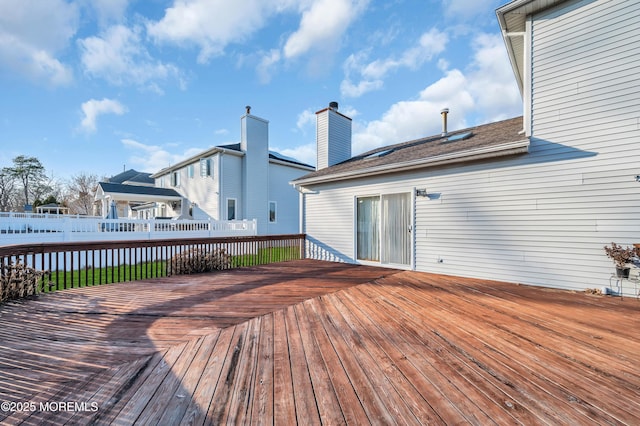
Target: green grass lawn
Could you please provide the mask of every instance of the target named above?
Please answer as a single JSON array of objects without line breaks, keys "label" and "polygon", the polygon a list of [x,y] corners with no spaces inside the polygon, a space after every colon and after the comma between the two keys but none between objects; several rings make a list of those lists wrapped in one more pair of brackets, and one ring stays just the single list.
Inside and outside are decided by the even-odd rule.
[{"label": "green grass lawn", "polygon": [[166,261],[160,262],[151,262],[132,265],[120,265],[113,267],[109,267],[98,269],[88,269],[78,270],[70,272],[54,271],[44,277],[42,288],[44,292],[58,290],[68,288],[74,288],[142,279],[166,276]]},{"label": "green grass lawn", "polygon": [[[66,273],[54,271],[44,277],[40,287],[43,292],[47,292],[64,289],[114,283],[135,280],[167,276],[167,261],[142,263],[133,265],[122,265],[97,269],[84,269]],[[293,246],[291,247],[279,247],[259,249],[257,253],[237,256],[231,256],[230,263],[231,268],[272,263],[300,258],[299,247]]]}]

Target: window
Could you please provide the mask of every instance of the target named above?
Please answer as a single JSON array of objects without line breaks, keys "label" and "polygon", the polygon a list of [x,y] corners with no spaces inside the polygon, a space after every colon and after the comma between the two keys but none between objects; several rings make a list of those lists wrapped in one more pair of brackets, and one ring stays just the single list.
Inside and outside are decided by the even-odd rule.
[{"label": "window", "polygon": [[269,204],[269,222],[272,223],[276,223],[276,218],[277,206],[276,202],[272,201],[270,201]]},{"label": "window", "polygon": [[194,177],[194,165],[192,164],[191,163],[188,167],[188,177],[191,179],[195,178]]},{"label": "window", "polygon": [[227,198],[227,220],[236,220],[236,199],[231,198]]},{"label": "window", "polygon": [[210,159],[206,159],[202,158],[204,159],[200,159],[200,176],[203,177],[211,176],[211,164]]},{"label": "window", "polygon": [[174,187],[179,187],[180,185],[180,172],[178,171],[173,171],[171,177],[171,185]]}]

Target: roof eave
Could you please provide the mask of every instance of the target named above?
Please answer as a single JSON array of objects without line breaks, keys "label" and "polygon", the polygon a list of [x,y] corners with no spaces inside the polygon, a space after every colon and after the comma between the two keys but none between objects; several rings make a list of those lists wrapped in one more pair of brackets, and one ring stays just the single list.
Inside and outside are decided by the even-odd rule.
[{"label": "roof eave", "polygon": [[[513,45],[512,41],[512,37],[508,34],[515,33],[525,32],[525,22],[528,16],[532,15],[546,9],[547,9],[555,6],[567,0],[515,0],[495,10],[496,14],[501,30],[512,68],[514,72],[521,94],[523,94],[524,86],[524,71],[519,68],[517,59],[525,53]],[[517,27],[510,27],[506,17],[511,14],[517,14],[523,18],[516,20]]]},{"label": "roof eave", "polygon": [[418,169],[479,160],[513,155],[527,153],[530,145],[529,138],[522,140],[488,147],[471,149],[459,152],[414,160],[398,163],[389,164],[323,176],[312,177],[307,179],[302,178],[291,182],[297,187],[303,187],[318,184],[366,177],[384,174],[408,171]]},{"label": "roof eave", "polygon": [[307,171],[315,171],[315,167],[298,163],[295,163],[287,161],[271,158],[270,157],[269,162],[269,163],[281,165],[299,169]]},{"label": "roof eave", "polygon": [[166,195],[138,194],[134,193],[126,193],[114,191],[109,191],[104,193],[104,197],[96,198],[96,200],[110,196],[114,198],[118,198],[119,200],[136,201],[147,201],[151,202],[156,201],[179,201],[184,198],[180,196]]},{"label": "roof eave", "polygon": [[171,166],[163,169],[155,173],[150,175],[151,178],[156,178],[196,162],[203,158],[211,156],[217,153],[221,153],[234,155],[239,156],[243,156],[245,152],[218,147],[213,147],[194,156],[190,157]]}]

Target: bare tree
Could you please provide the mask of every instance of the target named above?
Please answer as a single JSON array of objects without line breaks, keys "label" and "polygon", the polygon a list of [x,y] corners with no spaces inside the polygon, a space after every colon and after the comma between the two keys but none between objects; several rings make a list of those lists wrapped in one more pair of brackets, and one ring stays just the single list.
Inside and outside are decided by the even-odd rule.
[{"label": "bare tree", "polygon": [[6,212],[16,209],[18,202],[17,200],[18,196],[18,192],[16,183],[16,179],[4,168],[0,170],[0,211]]},{"label": "bare tree", "polygon": [[93,213],[94,198],[99,179],[97,175],[81,173],[80,174],[72,176],[70,181],[67,185],[67,189],[66,202],[72,214],[80,214],[89,215]]}]

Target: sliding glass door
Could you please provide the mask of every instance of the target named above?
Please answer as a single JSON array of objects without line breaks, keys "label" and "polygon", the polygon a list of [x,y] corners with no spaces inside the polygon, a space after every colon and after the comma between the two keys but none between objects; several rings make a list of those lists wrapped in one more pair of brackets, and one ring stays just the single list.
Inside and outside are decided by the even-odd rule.
[{"label": "sliding glass door", "polygon": [[380,238],[380,197],[370,197],[358,198],[357,203],[357,257],[359,260],[380,261],[380,252],[379,248]]},{"label": "sliding glass door", "polygon": [[356,252],[358,260],[376,261],[385,264],[411,265],[411,233],[412,229],[411,210],[411,198],[410,193],[401,193],[369,197],[362,197],[357,199],[357,231]]}]

